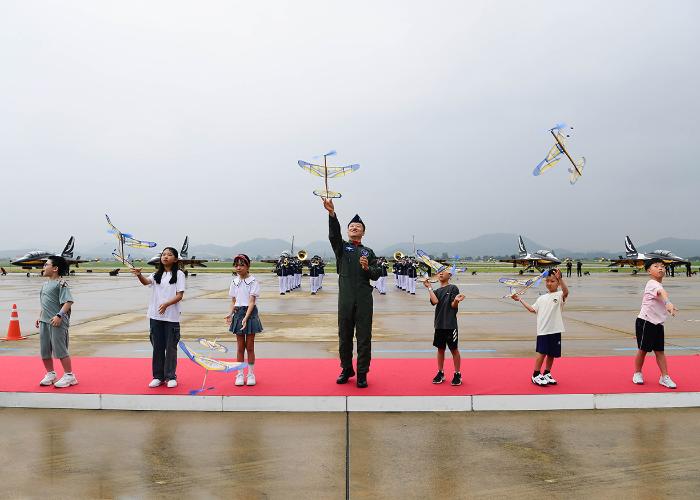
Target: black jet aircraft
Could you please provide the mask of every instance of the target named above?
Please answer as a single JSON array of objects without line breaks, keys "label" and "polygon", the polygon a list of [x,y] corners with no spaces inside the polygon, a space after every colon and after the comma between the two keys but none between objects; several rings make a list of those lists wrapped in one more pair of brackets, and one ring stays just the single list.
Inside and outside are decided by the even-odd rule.
[{"label": "black jet aircraft", "polygon": [[[196,267],[208,267],[204,264],[209,260],[201,259],[196,259],[195,255],[191,258],[188,257],[189,245],[188,236],[186,236],[183,245],[179,254],[179,263],[181,268],[184,268],[188,266],[193,268]],[[147,264],[155,266],[159,265],[161,253],[159,253],[149,260]]]},{"label": "black jet aircraft", "polygon": [[518,235],[518,240],[519,252],[518,256],[513,255],[511,259],[500,259],[500,262],[512,263],[514,267],[523,266],[525,271],[532,268],[542,271],[548,268],[554,267],[561,264],[561,260],[557,257],[552,250],[541,249],[529,254],[524,244],[522,237]]},{"label": "black jet aircraft", "polygon": [[59,254],[54,253],[41,250],[37,250],[30,252],[23,256],[11,262],[12,265],[19,266],[23,269],[29,270],[34,268],[38,269],[42,268],[49,257],[55,255],[59,255],[65,258],[68,264],[78,267],[82,263],[91,262],[88,260],[81,260],[79,255],[77,258],[73,258],[73,255],[75,243],[75,238],[71,236],[63,251]]},{"label": "black jet aircraft", "polygon": [[646,261],[655,258],[659,258],[667,265],[687,265],[689,261],[674,254],[668,250],[656,250],[652,252],[644,253],[638,252],[630,237],[626,235],[625,240],[625,248],[626,252],[625,257],[621,256],[617,259],[610,259],[610,263],[607,267],[624,267],[626,264],[632,268],[643,269]]}]

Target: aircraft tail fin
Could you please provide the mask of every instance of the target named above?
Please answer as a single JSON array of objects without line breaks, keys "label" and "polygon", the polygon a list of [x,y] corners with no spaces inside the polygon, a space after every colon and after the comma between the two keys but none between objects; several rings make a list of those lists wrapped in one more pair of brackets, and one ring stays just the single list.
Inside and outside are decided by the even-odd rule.
[{"label": "aircraft tail fin", "polygon": [[630,236],[626,236],[625,239],[625,244],[626,254],[629,255],[636,255],[638,252],[631,240]]},{"label": "aircraft tail fin", "polygon": [[75,244],[75,240],[73,236],[71,236],[61,254],[62,257],[67,258],[72,258]]},{"label": "aircraft tail fin", "polygon": [[518,242],[519,252],[520,256],[524,256],[527,255],[527,252],[522,236],[518,235]]},{"label": "aircraft tail fin", "polygon": [[182,247],[180,253],[180,258],[186,259],[188,258],[188,254],[189,246],[188,236],[186,236]]}]

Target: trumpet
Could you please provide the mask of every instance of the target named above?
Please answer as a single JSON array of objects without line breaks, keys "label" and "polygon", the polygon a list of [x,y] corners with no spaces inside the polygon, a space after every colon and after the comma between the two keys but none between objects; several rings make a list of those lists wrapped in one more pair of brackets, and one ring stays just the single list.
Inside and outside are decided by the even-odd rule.
[{"label": "trumpet", "polygon": [[394,260],[401,260],[405,255],[399,250],[398,250],[394,252],[393,256]]},{"label": "trumpet", "polygon": [[297,258],[301,261],[302,261],[306,260],[308,256],[308,252],[305,250],[301,250],[297,252]]}]

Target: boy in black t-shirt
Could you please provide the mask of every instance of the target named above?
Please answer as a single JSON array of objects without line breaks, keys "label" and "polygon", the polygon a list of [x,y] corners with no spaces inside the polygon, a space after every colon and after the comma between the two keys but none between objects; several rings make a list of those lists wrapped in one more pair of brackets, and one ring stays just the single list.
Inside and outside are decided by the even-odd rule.
[{"label": "boy in black t-shirt", "polygon": [[441,287],[434,291],[427,276],[423,282],[428,291],[431,304],[436,307],[434,325],[435,331],[433,344],[437,349],[437,356],[438,372],[432,382],[437,384],[445,382],[444,367],[445,348],[449,348],[453,358],[455,372],[451,384],[457,386],[462,384],[460,369],[461,358],[458,348],[458,332],[457,313],[459,304],[465,297],[459,290],[457,286],[449,284],[453,269],[445,268],[436,275]]}]

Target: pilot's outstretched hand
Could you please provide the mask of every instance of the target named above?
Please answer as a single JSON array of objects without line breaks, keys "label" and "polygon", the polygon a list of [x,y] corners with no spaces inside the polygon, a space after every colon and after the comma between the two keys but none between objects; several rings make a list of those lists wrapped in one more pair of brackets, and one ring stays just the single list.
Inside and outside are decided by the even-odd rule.
[{"label": "pilot's outstretched hand", "polygon": [[335,210],[333,200],[330,198],[322,198],[324,208],[329,212],[329,215],[334,215]]}]

